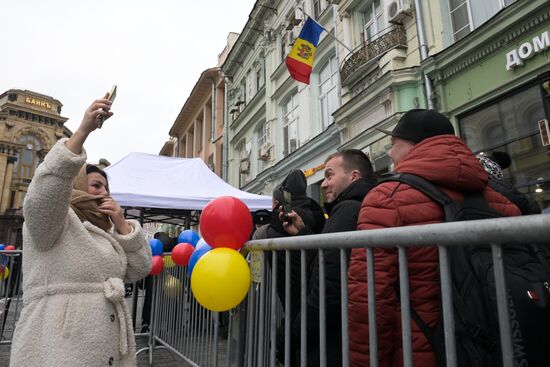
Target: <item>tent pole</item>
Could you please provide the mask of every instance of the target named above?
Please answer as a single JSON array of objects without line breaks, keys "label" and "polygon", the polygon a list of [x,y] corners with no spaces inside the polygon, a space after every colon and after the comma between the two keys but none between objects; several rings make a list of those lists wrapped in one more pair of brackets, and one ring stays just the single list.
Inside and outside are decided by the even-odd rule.
[{"label": "tent pole", "polygon": [[[138,282],[134,282],[133,284],[132,301],[132,318],[134,331],[136,329],[137,317],[137,305],[139,288],[138,287]],[[141,227],[143,228],[144,216],[144,208],[140,208],[139,222]],[[142,281],[144,280],[139,280]]]},{"label": "tent pole", "polygon": [[186,230],[189,229],[190,229],[190,220],[191,212],[188,212],[186,216],[185,217],[185,223],[184,225]]}]

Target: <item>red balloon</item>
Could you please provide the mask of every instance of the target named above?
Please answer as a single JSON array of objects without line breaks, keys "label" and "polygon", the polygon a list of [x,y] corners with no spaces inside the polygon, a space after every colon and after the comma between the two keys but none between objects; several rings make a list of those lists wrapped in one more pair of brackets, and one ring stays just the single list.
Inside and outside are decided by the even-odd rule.
[{"label": "red balloon", "polygon": [[187,266],[190,258],[195,248],[191,244],[187,243],[179,243],[172,249],[172,253],[171,255],[173,260],[175,264],[182,266]]},{"label": "red balloon", "polygon": [[153,276],[157,275],[161,273],[164,267],[164,262],[162,256],[153,256],[152,259],[152,264],[151,273],[150,271],[149,275]]},{"label": "red balloon", "polygon": [[16,250],[15,246],[11,245],[9,245],[5,247],[5,250],[8,251],[12,251]]},{"label": "red balloon", "polygon": [[238,250],[249,239],[253,225],[252,216],[247,206],[239,199],[229,196],[223,196],[210,201],[204,208],[200,217],[200,231],[205,241],[213,248],[226,247]]}]

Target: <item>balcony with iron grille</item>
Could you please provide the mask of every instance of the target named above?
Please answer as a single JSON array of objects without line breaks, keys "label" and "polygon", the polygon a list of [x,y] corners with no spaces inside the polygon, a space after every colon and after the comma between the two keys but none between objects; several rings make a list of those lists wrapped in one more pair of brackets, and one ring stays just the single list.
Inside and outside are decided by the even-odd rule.
[{"label": "balcony with iron grille", "polygon": [[398,48],[403,49],[407,49],[407,39],[405,30],[402,25],[395,25],[392,29],[373,40],[364,42],[354,50],[352,52],[343,62],[340,73],[341,75],[342,84],[346,84],[349,78],[357,72],[376,60],[391,50]]}]

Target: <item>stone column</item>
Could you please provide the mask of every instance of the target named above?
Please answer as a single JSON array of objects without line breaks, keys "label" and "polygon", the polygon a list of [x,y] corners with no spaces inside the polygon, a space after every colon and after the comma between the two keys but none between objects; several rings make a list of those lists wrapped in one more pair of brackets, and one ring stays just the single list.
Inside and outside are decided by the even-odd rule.
[{"label": "stone column", "polygon": [[18,188],[15,192],[15,196],[13,208],[18,209],[22,207],[22,201],[21,197],[22,195],[22,191],[19,189]]},{"label": "stone column", "polygon": [[0,154],[0,196],[3,191],[3,186],[6,174],[7,166],[7,162],[8,156],[4,154]]},{"label": "stone column", "polygon": [[0,202],[0,213],[5,213],[9,206],[10,195],[10,191],[12,180],[14,165],[16,158],[11,156],[7,158],[7,167],[5,172],[4,183],[2,192],[2,196]]}]

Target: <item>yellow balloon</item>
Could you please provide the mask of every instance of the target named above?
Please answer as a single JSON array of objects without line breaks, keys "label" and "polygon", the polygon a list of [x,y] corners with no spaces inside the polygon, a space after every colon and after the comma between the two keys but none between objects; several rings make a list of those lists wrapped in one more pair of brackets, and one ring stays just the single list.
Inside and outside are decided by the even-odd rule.
[{"label": "yellow balloon", "polygon": [[9,274],[9,270],[7,266],[5,267],[0,267],[0,279],[4,280],[8,278]]},{"label": "yellow balloon", "polygon": [[171,268],[175,266],[175,264],[172,259],[171,255],[167,255],[169,256],[163,256],[164,266],[166,268]]},{"label": "yellow balloon", "polygon": [[246,261],[241,254],[234,250],[229,248],[215,248],[202,256],[196,263],[191,276],[191,286],[194,296],[201,305],[207,309],[218,312],[230,310],[238,305],[245,297],[250,287],[251,276],[249,267]]},{"label": "yellow balloon", "polygon": [[176,278],[168,274],[167,275],[164,284],[164,290],[166,295],[170,298],[178,298],[182,293],[183,286],[181,282]]}]

